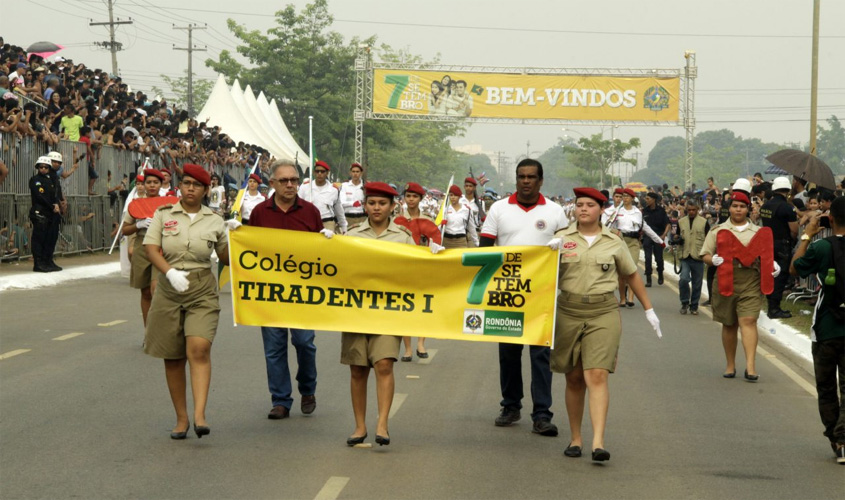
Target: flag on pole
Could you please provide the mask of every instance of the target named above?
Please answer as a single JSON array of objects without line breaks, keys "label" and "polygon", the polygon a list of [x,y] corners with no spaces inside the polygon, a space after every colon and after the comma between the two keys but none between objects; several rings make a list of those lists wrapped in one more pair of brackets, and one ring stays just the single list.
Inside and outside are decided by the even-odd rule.
[{"label": "flag on pole", "polygon": [[486,172],[482,172],[482,174],[481,175],[477,177],[477,181],[478,181],[480,185],[484,186],[488,181],[489,183],[489,179],[486,175]]},{"label": "flag on pole", "polygon": [[440,209],[437,215],[435,222],[437,226],[445,225],[445,211],[448,201],[449,189],[453,184],[454,178],[453,174],[450,179],[446,189],[444,192],[444,198],[441,204]]}]

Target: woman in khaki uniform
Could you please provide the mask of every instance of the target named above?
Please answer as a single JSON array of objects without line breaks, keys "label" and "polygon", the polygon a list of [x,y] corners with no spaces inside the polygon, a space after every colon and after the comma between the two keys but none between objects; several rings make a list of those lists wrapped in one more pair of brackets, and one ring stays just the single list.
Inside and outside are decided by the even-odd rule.
[{"label": "woman in khaki uniform", "polygon": [[620,314],[614,294],[620,277],[625,277],[629,286],[644,307],[647,319],[660,337],[659,321],[653,310],[642,280],[624,242],[599,221],[606,196],[592,188],[576,188],[576,224],[557,232],[548,245],[552,249],[561,251],[560,277],[555,332],[555,347],[551,355],[551,370],[566,375],[565,399],[572,439],[564,453],[570,457],[580,457],[583,444],[581,429],[586,394],[588,389],[591,421],[594,432],[591,458],[595,461],[608,461],[611,455],[604,447],[604,434],[609,402],[608,377],[615,369],[622,327]]},{"label": "woman in khaki uniform", "polygon": [[[378,407],[378,417],[375,442],[380,445],[389,445],[388,417],[394,394],[394,382],[393,366],[398,357],[401,336],[395,336],[342,332],[341,364],[350,365],[351,375],[351,395],[355,424],[355,431],[347,440],[347,445],[352,446],[363,443],[367,436],[366,418],[367,388],[370,366],[375,370]],[[414,245],[415,243],[409,230],[392,222],[389,215],[393,213],[396,204],[393,198],[399,195],[391,186],[381,182],[365,183],[364,191],[365,199],[365,210],[368,215],[368,220],[356,226],[349,227],[347,236],[359,237]]]},{"label": "woman in khaki uniform", "polygon": [[[141,290],[141,308],[144,324],[146,328],[148,314],[157,281],[157,276],[142,246],[144,238],[150,225],[152,218],[138,220],[130,215],[130,210],[125,211],[122,233],[127,236],[135,235],[131,250],[130,287]],[[145,198],[151,198],[158,197],[164,176],[161,172],[155,169],[144,169],[143,174],[144,178],[143,182]]]},{"label": "woman in khaki uniform", "polygon": [[[758,341],[757,320],[764,302],[760,284],[759,258],[751,267],[744,267],[737,261],[726,263],[733,266],[733,294],[729,297],[719,294],[718,273],[715,277],[711,299],[714,320],[722,324],[722,339],[727,365],[723,377],[734,378],[736,374],[736,353],[738,342],[738,330],[742,330],[742,342],[746,359],[745,380],[753,382],[759,379],[756,369],[756,349]],[[730,218],[710,231],[706,237],[701,252],[704,261],[707,265],[718,267],[726,262],[717,252],[717,234],[721,231],[731,231],[742,244],[747,246],[760,227],[751,223],[748,217],[749,213],[750,201],[744,193],[734,191],[729,208]],[[775,267],[774,275],[778,276],[780,269]]]},{"label": "woman in khaki uniform", "polygon": [[210,175],[201,166],[185,164],[180,189],[182,197],[178,204],[165,206],[157,210],[144,240],[147,256],[166,279],[161,282],[153,298],[146,330],[145,354],[164,359],[166,379],[177,419],[170,438],[184,439],[190,426],[187,411],[185,366],[189,362],[194,406],[194,429],[198,437],[209,434],[205,413],[211,374],[210,351],[218,323],[219,311],[217,284],[211,269],[210,255],[215,251],[222,262],[228,264],[227,236],[222,218],[202,203],[210,184]]}]

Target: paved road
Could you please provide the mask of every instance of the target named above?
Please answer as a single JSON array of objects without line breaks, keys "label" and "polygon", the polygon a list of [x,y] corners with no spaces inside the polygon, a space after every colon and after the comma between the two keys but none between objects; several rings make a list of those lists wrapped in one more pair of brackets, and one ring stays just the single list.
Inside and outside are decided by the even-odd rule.
[{"label": "paved road", "polygon": [[[31,291],[10,291],[1,293],[0,356],[24,349],[29,351],[0,360],[0,492],[1,498],[343,498],[438,498],[729,498],[843,498],[845,484],[820,429],[814,398],[764,355],[759,361],[760,383],[722,379],[723,359],[717,325],[706,316],[678,316],[676,295],[667,286],[650,289],[663,323],[664,341],[657,341],[639,308],[623,311],[625,330],[617,374],[611,377],[611,405],[606,443],[613,459],[604,466],[562,456],[568,435],[563,404],[564,379],[554,376],[555,420],[563,432],[557,439],[532,435],[528,416],[510,429],[492,425],[499,406],[497,352],[494,344],[430,340],[433,355],[428,363],[396,363],[397,394],[389,447],[355,450],[344,445],[353,428],[347,368],[339,364],[339,335],[330,331],[318,333],[318,411],[303,417],[296,401],[291,419],[271,422],[259,329],[231,326],[231,312],[225,305],[213,353],[213,377],[208,414],[213,433],[206,438],[174,442],[167,436],[174,422],[161,361],[143,355],[140,346],[142,332],[137,293],[117,276]],[[374,388],[371,381],[370,443],[375,425]]]}]

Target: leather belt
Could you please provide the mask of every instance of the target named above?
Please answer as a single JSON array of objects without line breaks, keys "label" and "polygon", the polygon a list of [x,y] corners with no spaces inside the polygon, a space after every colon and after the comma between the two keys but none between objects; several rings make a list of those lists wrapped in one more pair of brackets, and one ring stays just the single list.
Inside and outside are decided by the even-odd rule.
[{"label": "leather belt", "polygon": [[336,221],[336,218],[334,217],[328,217],[326,218],[322,218],[322,222],[327,222],[332,221],[332,222]]},{"label": "leather belt", "polygon": [[454,239],[466,238],[466,233],[453,235],[453,234],[446,233],[443,235],[447,238]]}]

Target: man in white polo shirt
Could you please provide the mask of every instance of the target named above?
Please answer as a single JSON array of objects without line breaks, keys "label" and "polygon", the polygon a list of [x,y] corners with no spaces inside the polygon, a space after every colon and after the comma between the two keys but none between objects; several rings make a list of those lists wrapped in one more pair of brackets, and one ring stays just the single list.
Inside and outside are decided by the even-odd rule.
[{"label": "man in white polo shirt", "polygon": [[323,161],[317,161],[314,167],[314,181],[313,186],[308,183],[301,184],[298,193],[299,197],[315,205],[320,211],[324,227],[341,234],[346,234],[347,223],[341,201],[339,189],[327,180],[330,169],[329,165]]},{"label": "man in white polo shirt", "polygon": [[[497,201],[489,209],[480,234],[480,246],[546,245],[554,236],[555,232],[568,226],[569,222],[561,206],[546,199],[540,192],[543,182],[543,167],[539,161],[528,158],[521,161],[516,168],[517,188],[515,193],[508,198]],[[530,346],[532,410],[533,432],[546,436],[558,436],[558,428],[551,422],[553,415],[550,409],[552,403],[550,359],[550,347]],[[521,401],[523,397],[522,362],[523,344],[499,343],[500,380],[502,396],[500,415],[495,420],[495,426],[509,426],[520,419]]]}]

